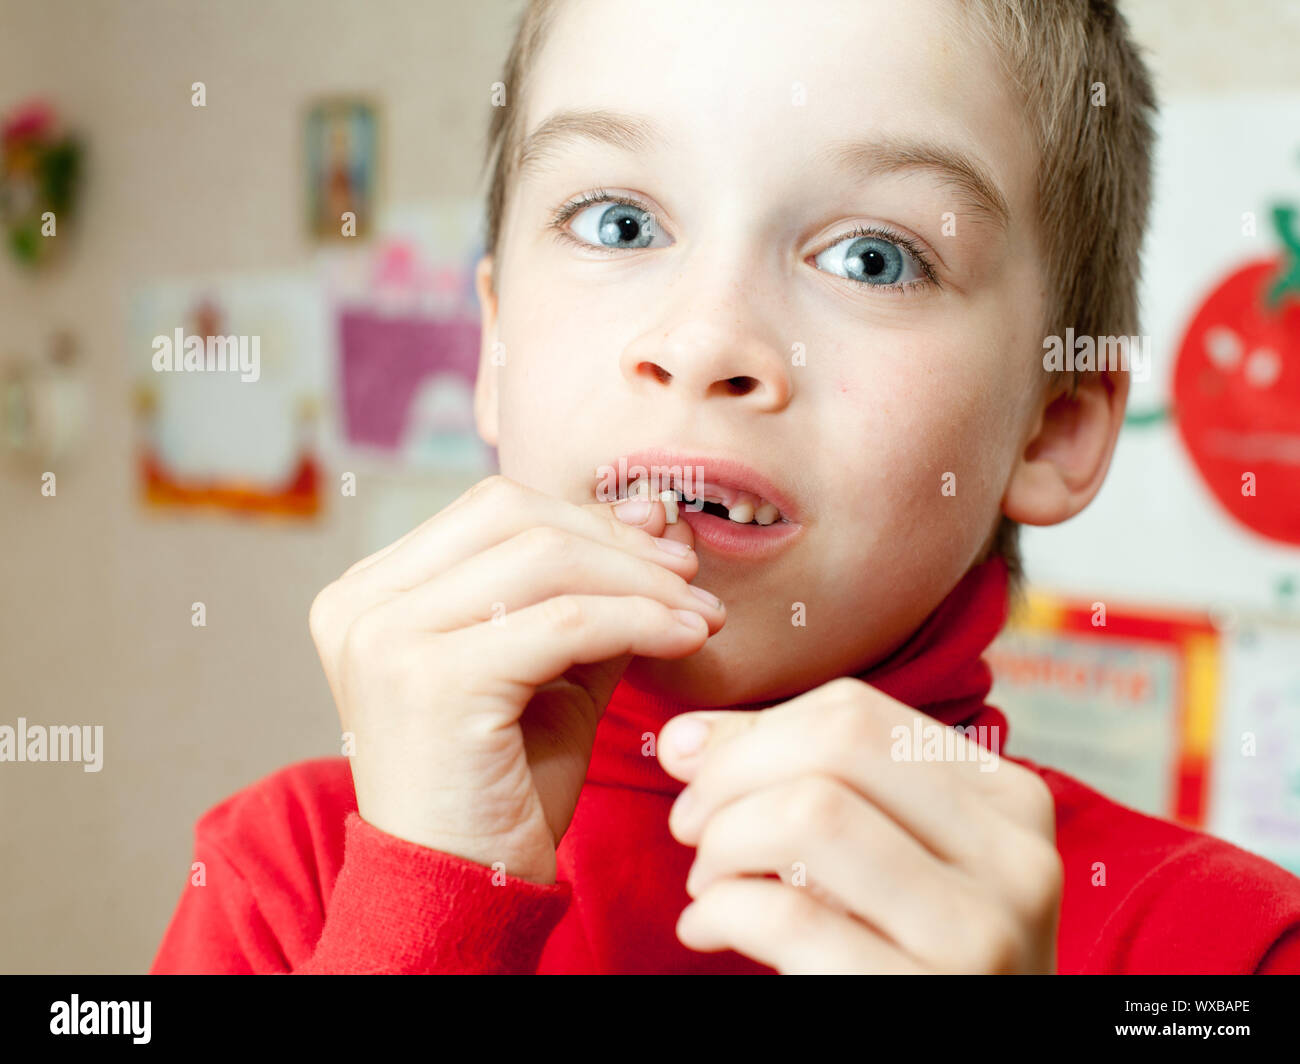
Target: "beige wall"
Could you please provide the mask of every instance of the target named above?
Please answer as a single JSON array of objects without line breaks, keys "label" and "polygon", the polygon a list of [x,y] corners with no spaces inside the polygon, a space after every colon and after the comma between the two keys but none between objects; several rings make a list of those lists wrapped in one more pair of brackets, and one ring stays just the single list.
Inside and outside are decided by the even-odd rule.
[{"label": "beige wall", "polygon": [[[475,191],[490,82],[497,76],[516,4],[457,2],[80,2],[0,3],[0,108],[36,92],[48,95],[91,136],[91,156],[79,249],[61,275],[31,281],[0,261],[0,353],[33,348],[57,322],[74,327],[90,360],[94,397],[92,447],[59,471],[57,498],[41,498],[35,473],[0,477],[0,722],[104,723],[106,760],[100,774],[53,764],[0,765],[0,971],[142,971],[147,967],[188,874],[195,817],[228,793],[290,761],[337,752],[338,723],[305,624],[312,596],[359,556],[363,525],[359,506],[334,502],[328,521],[308,531],[212,520],[149,519],[135,503],[124,338],[129,293],[136,281],[176,274],[303,267],[312,251],[302,232],[299,153],[302,103],[317,92],[361,90],[383,100],[388,192],[394,201]],[[207,603],[207,628],[190,626],[190,602]],[[190,84],[206,82],[208,108],[190,106]]]},{"label": "beige wall", "polygon": [[[360,555],[364,494],[309,531],[210,520],[148,519],[135,503],[123,337],[128,293],[137,281],[173,274],[302,267],[311,253],[300,227],[298,146],[302,103],[321,91],[362,91],[380,97],[385,113],[387,193],[396,201],[475,192],[489,85],[499,72],[518,2],[282,0],[82,2],[0,0],[0,109],[36,92],[48,96],[92,138],[79,248],[63,270],[34,281],[0,260],[0,356],[37,347],[56,324],[74,328],[88,357],[95,400],[91,446],[60,470],[57,498],[41,498],[35,472],[0,474],[0,722],[103,723],[106,766],[96,775],[70,765],[0,764],[0,971],[145,971],[188,874],[192,823],[202,811],[241,786],[293,760],[336,752],[337,721],[307,633],[306,612],[315,592]],[[1279,0],[1132,0],[1124,5],[1151,54],[1163,95],[1192,90],[1300,85],[1300,20]],[[191,628],[188,608],[195,599],[207,603],[208,627]],[[207,84],[207,109],[191,108],[188,86],[197,79]]]}]

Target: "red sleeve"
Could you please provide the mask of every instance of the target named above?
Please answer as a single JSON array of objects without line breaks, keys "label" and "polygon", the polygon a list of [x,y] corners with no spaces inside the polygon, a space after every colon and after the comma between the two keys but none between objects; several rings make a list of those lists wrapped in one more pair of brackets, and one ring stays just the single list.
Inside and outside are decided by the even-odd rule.
[{"label": "red sleeve", "polygon": [[1300,927],[1294,927],[1277,939],[1269,949],[1260,964],[1256,969],[1255,974],[1284,974],[1295,975],[1300,974]]},{"label": "red sleeve", "polygon": [[312,953],[295,966],[288,960],[286,945],[303,934],[302,922],[312,917],[304,908],[266,895],[282,878],[265,868],[240,869],[201,827],[196,833],[196,859],[205,862],[206,886],[186,888],[150,973],[376,974],[381,973],[534,973],[544,944],[568,907],[572,891],[568,883],[538,884],[386,834],[353,812],[347,815],[344,859],[325,911],[324,922]]}]

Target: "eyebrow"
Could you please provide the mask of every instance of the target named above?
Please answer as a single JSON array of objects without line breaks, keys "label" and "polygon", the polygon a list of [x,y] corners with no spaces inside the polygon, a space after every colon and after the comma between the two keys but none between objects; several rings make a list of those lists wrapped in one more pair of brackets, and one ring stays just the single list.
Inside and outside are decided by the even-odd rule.
[{"label": "eyebrow", "polygon": [[547,119],[523,141],[519,153],[517,167],[520,176],[544,165],[547,158],[574,143],[586,140],[614,147],[632,154],[642,153],[668,145],[668,139],[658,124],[648,117],[602,110],[592,111],[569,110],[556,113]]},{"label": "eyebrow", "polygon": [[966,206],[999,226],[1006,227],[1010,216],[1007,200],[986,168],[969,156],[941,145],[890,138],[881,140],[837,141],[817,152],[816,161],[853,178],[918,170],[931,172],[947,182],[961,195]]},{"label": "eyebrow", "polygon": [[[934,173],[952,186],[962,196],[967,207],[1005,228],[1011,214],[1005,197],[985,167],[967,155],[937,144],[889,138],[881,140],[837,140],[815,153],[814,163],[828,166],[852,179],[882,174],[921,170]],[[577,142],[590,141],[637,155],[669,145],[669,139],[658,124],[647,116],[604,110],[565,110],[552,115],[522,141],[517,166],[519,177],[544,166],[548,158]]]}]

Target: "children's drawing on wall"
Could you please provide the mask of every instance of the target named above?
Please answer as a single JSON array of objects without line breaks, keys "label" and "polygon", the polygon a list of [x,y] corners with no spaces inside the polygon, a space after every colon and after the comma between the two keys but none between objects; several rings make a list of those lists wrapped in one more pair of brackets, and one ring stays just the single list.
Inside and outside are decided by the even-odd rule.
[{"label": "children's drawing on wall", "polygon": [[479,313],[473,287],[473,269],[480,253],[481,210],[477,202],[449,201],[400,207],[389,214],[364,266],[339,259],[328,264],[328,289],[337,312],[339,420],[342,441],[351,455],[390,470],[420,470],[471,475],[488,473],[494,465],[494,453],[477,436],[473,415],[473,392],[480,350]]},{"label": "children's drawing on wall", "polygon": [[[1225,511],[1253,533],[1300,547],[1300,223],[1300,138],[1297,134],[1296,202],[1272,207],[1266,214],[1279,246],[1276,254],[1229,266],[1206,298],[1197,306],[1176,356],[1171,414],[1199,476]],[[1257,223],[1253,212],[1244,219],[1247,227]]]},{"label": "children's drawing on wall", "polygon": [[[1141,314],[1151,372],[1133,378],[1126,419],[1105,483],[1094,502],[1075,519],[1052,529],[1024,528],[1022,540],[1027,571],[1034,582],[1061,592],[1180,606],[1256,610],[1300,617],[1300,153],[1300,95],[1260,93],[1229,98],[1173,99],[1161,110],[1152,221],[1144,251]],[[1232,159],[1232,166],[1199,166],[1205,158]]]},{"label": "children's drawing on wall", "polygon": [[379,125],[377,108],[367,101],[352,99],[321,100],[308,109],[305,127],[305,143],[307,190],[307,214],[311,233],[319,240],[364,239],[374,231],[376,211]]},{"label": "children's drawing on wall", "polygon": [[239,513],[309,518],[321,510],[321,441],[328,428],[328,333],[323,305],[316,284],[295,278],[253,276],[198,283],[162,283],[140,291],[134,303],[130,345],[138,434],[138,473],[142,500],[151,507],[212,508]]}]

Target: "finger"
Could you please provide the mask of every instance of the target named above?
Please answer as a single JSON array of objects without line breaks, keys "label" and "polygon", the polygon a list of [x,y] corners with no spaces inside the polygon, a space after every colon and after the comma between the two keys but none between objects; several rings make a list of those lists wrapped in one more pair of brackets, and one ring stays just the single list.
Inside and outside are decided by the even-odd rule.
[{"label": "finger", "polygon": [[459,561],[510,538],[529,527],[548,525],[647,557],[689,579],[699,567],[692,548],[679,555],[656,547],[652,541],[663,533],[666,521],[665,505],[657,500],[628,499],[621,502],[578,505],[543,493],[503,477],[492,477],[474,486],[471,491],[365,567],[357,570],[351,578],[393,590],[408,590]]},{"label": "finger", "polygon": [[657,745],[659,761],[667,773],[679,780],[689,783],[696,775],[706,750],[712,750],[754,726],[764,711],[756,709],[694,711],[680,714],[670,719],[661,730]]},{"label": "finger", "polygon": [[[1000,809],[982,797],[991,792],[991,785],[973,779],[981,776],[971,752],[971,772],[956,771],[952,762],[897,759],[892,726],[907,718],[919,716],[931,725],[938,723],[905,707],[903,716],[869,698],[844,698],[842,693],[798,698],[766,710],[750,711],[748,727],[729,726],[723,741],[707,743],[695,760],[688,789],[690,809],[674,805],[669,827],[679,840],[692,845],[704,821],[723,805],[751,791],[805,775],[826,774],[842,780],[887,813],[935,853],[958,864],[980,863],[981,854],[1004,823]],[[832,684],[808,693],[828,692]],[[958,734],[957,741],[976,745]],[[682,770],[680,757],[672,771]]]},{"label": "finger", "polygon": [[[790,723],[787,714],[837,714],[850,729],[870,728],[874,739],[885,734],[888,749],[893,759],[933,764],[946,759],[956,764],[966,783],[996,790],[996,773],[1004,768],[1013,774],[1036,778],[1035,774],[1000,758],[1001,730],[990,726],[979,730],[974,740],[955,728],[951,728],[855,678],[844,677],[812,689],[785,702],[732,711],[707,710],[678,715],[667,724],[660,740],[665,771],[686,782],[693,778],[707,753],[749,730],[761,721],[769,727],[777,713],[782,722]],[[920,724],[921,749],[915,757],[894,756],[911,748],[898,746],[902,739],[914,740]],[[926,759],[925,744],[937,738],[943,758]],[[678,735],[689,730],[691,741],[683,743]],[[694,722],[698,720],[704,727],[699,729]]]},{"label": "finger", "polygon": [[573,666],[601,662],[624,654],[671,659],[683,657],[700,649],[710,634],[704,616],[693,610],[676,610],[652,598],[637,596],[564,595],[557,596],[505,615],[500,625],[486,622],[439,636],[446,641],[448,660],[482,662],[489,651],[497,666],[493,685],[514,684],[517,688],[515,701],[522,710],[535,688],[556,678]]},{"label": "finger", "polygon": [[687,947],[704,953],[732,949],[785,974],[924,974],[921,967],[874,931],[848,915],[836,912],[801,889],[776,880],[760,878],[736,878],[716,882],[683,912],[677,923],[677,937]]},{"label": "finger", "polygon": [[563,594],[651,597],[672,608],[695,610],[705,616],[711,634],[722,628],[726,609],[717,597],[662,566],[618,548],[549,526],[538,525],[469,558],[381,607],[395,628],[430,631],[447,631],[486,621],[501,623],[506,614]]},{"label": "finger", "polygon": [[[337,660],[350,627],[364,614],[400,596],[414,572],[386,574],[401,549],[439,555],[428,565],[431,576],[508,537],[506,532],[531,518],[518,519],[517,498],[532,506],[532,519],[548,515],[579,525],[581,531],[615,542],[624,541],[629,552],[650,560],[689,581],[698,572],[698,561],[692,548],[693,534],[683,521],[673,539],[652,534],[662,530],[666,511],[661,501],[649,506],[649,513],[639,515],[640,527],[626,525],[616,516],[617,504],[607,503],[579,506],[539,494],[501,476],[478,482],[451,505],[387,547],[363,560],[315,596],[309,615],[309,624],[331,691],[337,693]],[[459,546],[438,554],[440,542],[447,543],[447,531],[438,524],[452,509],[462,509],[458,521],[471,527],[458,528]],[[516,515],[513,523],[482,512],[494,499],[501,513]],[[464,506],[476,498],[480,518],[466,522]],[[484,535],[484,524],[490,524],[490,530]]]},{"label": "finger", "polygon": [[[379,551],[358,562],[318,595],[310,614],[310,625],[328,678],[332,672],[332,660],[350,624],[363,613],[393,599],[408,588],[397,586],[411,579],[411,572],[384,582],[381,562],[421,536],[437,537],[433,524],[446,513],[446,509]],[[626,508],[617,504],[590,504],[580,508],[600,518],[596,528],[606,527],[612,516],[621,525],[627,517],[638,523],[628,525],[630,540],[628,550],[688,580],[698,571],[698,561],[693,551],[693,534],[684,521],[670,527],[671,537],[650,534],[660,528],[666,511],[661,501]],[[450,552],[440,556],[441,569],[452,567],[475,555],[471,544],[466,544],[468,552],[459,558]],[[482,538],[478,546],[485,549],[508,538],[499,526],[494,533]],[[583,529],[588,534],[593,530],[588,520]],[[427,543],[426,550],[437,550],[436,543]],[[561,503],[560,514],[572,505]],[[470,496],[468,491],[453,506]],[[490,603],[504,601],[499,598],[489,598]],[[533,528],[555,527],[535,524]]]},{"label": "finger", "polygon": [[934,968],[940,967],[947,947],[966,935],[960,925],[967,899],[976,886],[950,865],[943,863],[880,810],[841,782],[825,776],[809,776],[759,789],[719,809],[705,824],[685,889],[693,898],[700,897],[716,881],[744,875],[777,874],[784,881],[826,892],[822,900],[865,921],[906,954]]},{"label": "finger", "polygon": [[[683,544],[692,549],[694,545],[694,534],[689,524],[683,520],[669,521],[667,517],[667,508],[661,504],[657,509],[653,508],[643,521],[631,520],[623,522],[644,530],[658,528],[661,515],[665,522],[661,538]],[[426,532],[429,526],[442,514],[468,497],[472,489],[469,489],[437,514],[432,516],[391,543],[355,563],[342,574],[348,576],[370,567],[407,543],[413,538]],[[584,504],[582,508],[598,512],[612,510],[617,502],[613,501],[606,503]]]}]

